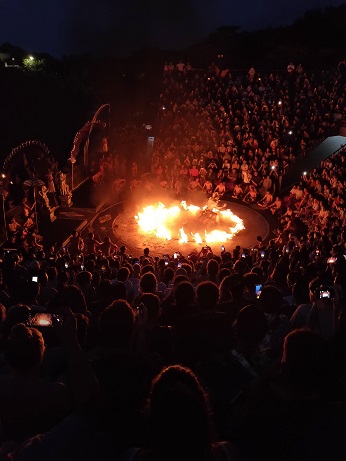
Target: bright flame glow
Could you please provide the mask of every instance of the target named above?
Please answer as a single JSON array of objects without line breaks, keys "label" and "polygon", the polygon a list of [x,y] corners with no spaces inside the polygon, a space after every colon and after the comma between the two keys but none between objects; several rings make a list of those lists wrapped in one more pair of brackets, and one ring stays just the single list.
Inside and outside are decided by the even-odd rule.
[{"label": "bright flame glow", "polygon": [[187,243],[188,241],[188,237],[186,233],[185,233],[183,228],[181,228],[180,231],[181,238],[179,239],[179,243]]},{"label": "bright flame glow", "polygon": [[220,242],[224,242],[224,241],[232,239],[232,238],[234,234],[230,233],[228,233],[225,231],[220,231],[215,229],[209,233],[206,232],[205,235],[205,240],[207,243]]},{"label": "bright flame glow", "polygon": [[189,211],[193,214],[195,215],[197,212],[201,210],[202,209],[198,206],[192,205],[186,205],[186,201],[182,201],[181,204],[185,211]]},{"label": "bright flame glow", "polygon": [[195,241],[197,244],[201,244],[203,242],[202,238],[201,238],[199,233],[195,233],[193,236]]},{"label": "bright flame glow", "polygon": [[[189,205],[183,200],[178,207],[178,205],[167,208],[164,204],[160,202],[155,205],[151,205],[143,208],[135,217],[142,232],[146,233],[153,234],[157,237],[169,240],[175,238],[182,244],[189,242],[188,236],[183,227],[176,231],[177,235],[172,235],[172,229],[176,223],[182,212],[186,212],[190,214],[194,217],[201,213],[199,218],[203,218],[203,212],[207,211],[207,206],[200,207],[192,204]],[[228,224],[228,230],[222,230],[214,229],[210,231],[204,230],[204,239],[201,237],[200,233],[188,232],[192,235],[192,240],[199,244],[204,242],[208,243],[221,242],[232,239],[234,235],[244,228],[243,220],[237,216],[229,209],[220,209],[216,207],[208,211],[215,215],[215,223],[223,222]],[[234,224],[233,227],[229,227],[230,224]]]}]

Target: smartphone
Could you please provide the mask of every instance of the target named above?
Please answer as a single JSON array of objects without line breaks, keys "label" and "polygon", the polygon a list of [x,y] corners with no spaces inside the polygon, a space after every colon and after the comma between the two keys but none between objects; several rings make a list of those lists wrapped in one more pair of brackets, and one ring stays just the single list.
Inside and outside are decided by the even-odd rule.
[{"label": "smartphone", "polygon": [[180,256],[179,252],[175,252],[174,255],[174,259],[176,259]]},{"label": "smartphone", "polygon": [[106,266],[104,265],[102,265],[101,268],[102,271],[106,271]]},{"label": "smartphone", "polygon": [[255,289],[256,291],[255,292],[257,296],[260,292],[262,287],[262,284],[256,284]]},{"label": "smartphone", "polygon": [[317,248],[315,251],[316,255],[319,255],[320,252]]},{"label": "smartphone", "polygon": [[320,299],[330,299],[330,291],[328,290],[320,290],[319,295]]},{"label": "smartphone", "polygon": [[223,251],[225,251],[225,246],[223,244],[221,247],[222,252]]},{"label": "smartphone", "polygon": [[265,254],[265,252],[263,251],[261,251],[261,258],[264,258]]},{"label": "smartphone", "polygon": [[137,314],[138,315],[142,315],[143,313],[143,308],[140,304],[138,307],[137,305],[135,309]]},{"label": "smartphone", "polygon": [[45,312],[43,313],[34,313],[30,314],[28,318],[27,323],[28,326],[37,327],[50,327],[54,326],[54,321],[61,324],[63,321],[63,316],[59,314],[54,314]]},{"label": "smartphone", "polygon": [[165,260],[165,265],[167,266],[169,264],[168,260]]},{"label": "smartphone", "polygon": [[246,257],[246,254],[244,253],[242,253],[241,257],[244,258]]},{"label": "smartphone", "polygon": [[65,263],[65,267],[66,269],[70,266],[69,265],[66,261]]},{"label": "smartphone", "polygon": [[180,262],[179,261],[177,266],[178,268],[182,266],[182,263]]},{"label": "smartphone", "polygon": [[31,281],[34,282],[38,282],[38,277],[35,275],[34,274],[31,278]]},{"label": "smartphone", "polygon": [[335,263],[336,262],[336,258],[332,257],[330,257],[329,259],[328,257],[327,263]]},{"label": "smartphone", "polygon": [[84,265],[83,264],[80,266],[82,271],[84,271]]},{"label": "smartphone", "polygon": [[286,251],[285,249],[286,253],[288,253],[290,252],[290,247],[288,246],[286,246]]}]

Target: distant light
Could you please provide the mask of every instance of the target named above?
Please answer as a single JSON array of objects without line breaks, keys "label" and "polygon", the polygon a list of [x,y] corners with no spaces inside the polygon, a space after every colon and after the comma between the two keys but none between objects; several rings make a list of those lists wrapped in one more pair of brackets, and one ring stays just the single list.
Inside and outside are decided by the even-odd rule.
[{"label": "distant light", "polygon": [[10,184],[13,185],[13,181],[10,181]]},{"label": "distant light", "polygon": [[273,171],[275,169],[275,165],[274,164],[271,168]]},{"label": "distant light", "polygon": [[145,129],[147,130],[151,130],[152,129],[152,125],[147,124],[146,126],[145,124]]},{"label": "distant light", "polygon": [[282,103],[282,101],[280,99],[278,102],[278,105],[281,105]]},{"label": "distant light", "polygon": [[304,170],[303,175],[306,175],[308,173],[305,171]]},{"label": "distant light", "polygon": [[293,133],[291,130],[287,133],[290,135],[294,134]]},{"label": "distant light", "polygon": [[166,110],[165,106],[162,106],[162,110]]},{"label": "distant light", "polygon": [[1,175],[2,178],[5,178],[6,176],[3,172]]},{"label": "distant light", "polygon": [[34,59],[34,57],[33,56],[29,56],[29,58],[32,62]]}]

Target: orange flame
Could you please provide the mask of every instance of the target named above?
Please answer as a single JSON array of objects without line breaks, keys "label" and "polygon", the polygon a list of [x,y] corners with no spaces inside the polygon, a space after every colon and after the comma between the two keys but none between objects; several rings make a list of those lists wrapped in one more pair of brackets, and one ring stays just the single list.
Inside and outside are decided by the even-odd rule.
[{"label": "orange flame", "polygon": [[[173,237],[171,232],[172,224],[176,222],[183,211],[189,213],[193,216],[197,216],[197,212],[202,212],[206,210],[208,206],[201,207],[191,204],[187,205],[186,201],[182,201],[179,206],[166,207],[162,202],[142,208],[144,209],[136,215],[135,218],[141,231],[145,233],[153,234],[157,237],[169,240],[178,236]],[[204,240],[198,232],[195,233],[191,232],[192,238],[196,243],[201,244],[203,240],[207,243],[222,242],[232,239],[234,235],[244,228],[243,220],[237,216],[229,209],[225,209],[213,208],[212,212],[216,215],[216,220],[217,224],[221,220],[230,224],[235,224],[231,227],[228,227],[228,231],[216,229],[208,232],[204,230]],[[188,242],[188,237],[183,226],[179,230],[179,243],[183,244]]]}]

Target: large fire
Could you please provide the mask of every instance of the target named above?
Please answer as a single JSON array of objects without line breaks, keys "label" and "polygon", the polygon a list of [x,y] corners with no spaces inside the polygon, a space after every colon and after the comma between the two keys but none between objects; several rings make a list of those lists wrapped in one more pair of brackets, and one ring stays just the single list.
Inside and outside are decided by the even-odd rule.
[{"label": "large fire", "polygon": [[194,242],[198,244],[207,243],[224,242],[233,238],[240,230],[244,229],[243,221],[229,209],[217,207],[210,209],[206,206],[202,207],[190,204],[188,206],[184,200],[178,205],[167,207],[161,202],[145,207],[135,217],[141,232],[154,235],[159,238],[169,240],[176,239],[182,244],[190,242]]}]

